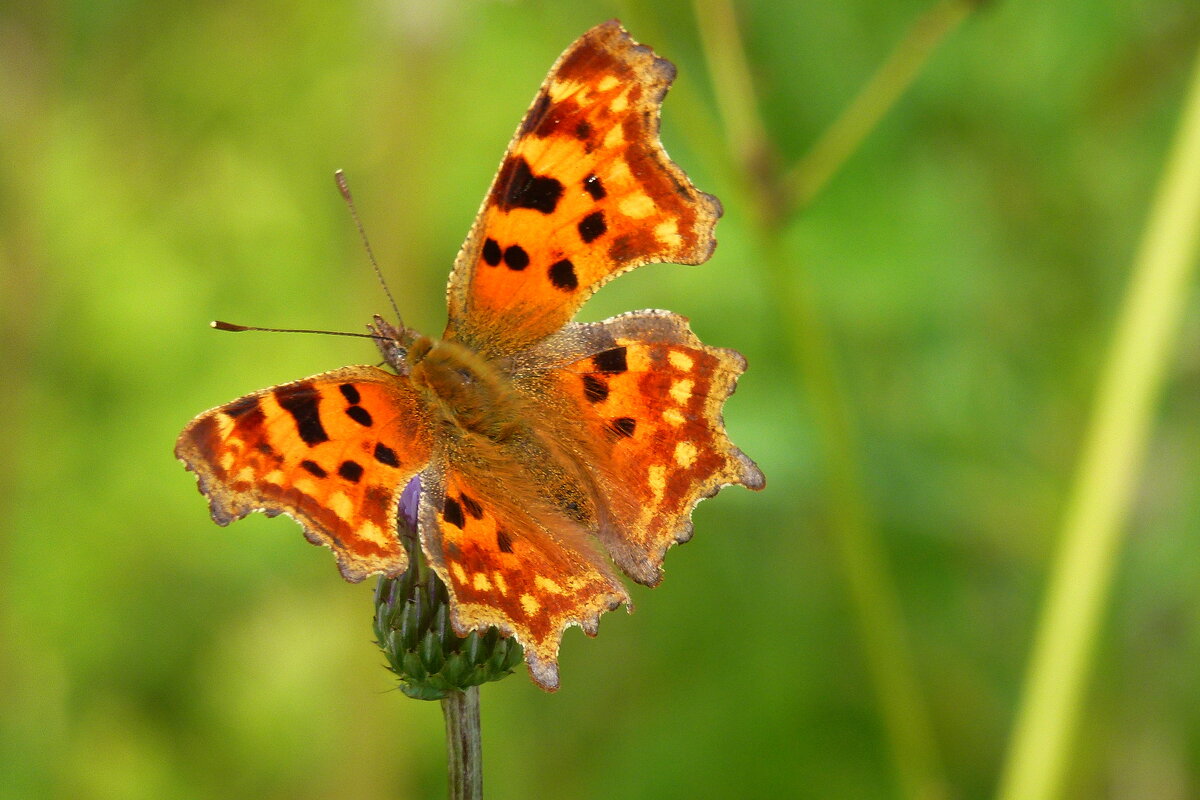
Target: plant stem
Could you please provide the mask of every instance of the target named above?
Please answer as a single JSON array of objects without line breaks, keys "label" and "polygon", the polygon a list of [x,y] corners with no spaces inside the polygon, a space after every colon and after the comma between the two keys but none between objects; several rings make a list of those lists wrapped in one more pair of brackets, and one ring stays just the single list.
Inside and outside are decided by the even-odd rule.
[{"label": "plant stem", "polygon": [[830,528],[857,621],[901,794],[911,800],[944,797],[948,792],[929,713],[916,674],[899,603],[865,487],[854,420],[840,376],[836,354],[814,290],[782,243],[783,227],[815,197],[908,88],[934,50],[977,4],[968,0],[940,0],[920,18],[839,119],[822,136],[809,155],[787,174],[774,167],[776,155],[755,103],[752,75],[745,57],[732,4],[725,0],[695,0],[696,14],[730,148],[748,184],[756,216],[767,281],[800,383],[808,387],[828,475]]},{"label": "plant stem", "polygon": [[[810,396],[825,465],[830,534],[857,625],[865,663],[879,707],[879,714],[901,796],[910,800],[931,800],[948,796],[947,785],[929,712],[917,673],[897,592],[866,489],[860,463],[857,428],[849,408],[828,330],[816,307],[817,298],[808,281],[772,269],[771,291],[788,302],[793,316],[781,319],[784,334]],[[784,258],[781,246],[768,244],[764,252],[769,257]]]},{"label": "plant stem", "polygon": [[976,0],[940,0],[915,21],[903,38],[835,122],[830,125],[805,157],[796,164],[786,179],[797,204],[802,208],[807,207],[828,181],[855,151],[913,83],[928,60],[942,42],[980,3]]},{"label": "plant stem", "polygon": [[446,724],[448,779],[448,797],[452,800],[480,800],[482,796],[482,765],[479,687],[474,686],[462,692],[452,692],[440,701]]},{"label": "plant stem", "polygon": [[1080,718],[1080,706],[1090,674],[1097,633],[1109,599],[1121,528],[1128,513],[1167,366],[1196,264],[1200,224],[1200,62],[1198,58],[1177,134],[1150,213],[1099,386],[1070,497],[1065,510],[1058,553],[1027,673],[1024,691],[999,792],[1003,800],[1042,800],[1060,796]]}]

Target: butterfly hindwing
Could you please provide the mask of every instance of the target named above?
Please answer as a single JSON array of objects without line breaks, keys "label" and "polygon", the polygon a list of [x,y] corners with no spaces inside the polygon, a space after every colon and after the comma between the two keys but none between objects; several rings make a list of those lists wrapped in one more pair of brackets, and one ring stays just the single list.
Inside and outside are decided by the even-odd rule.
[{"label": "butterfly hindwing", "polygon": [[600,614],[630,600],[625,589],[587,539],[579,524],[538,504],[516,500],[482,475],[474,478],[452,467],[422,475],[423,495],[419,526],[427,558],[450,592],[453,624],[460,635],[494,626],[507,635],[514,635],[523,646],[531,675],[546,690],[558,687],[557,653],[564,628],[578,624],[588,635],[596,635]]},{"label": "butterfly hindwing", "polygon": [[736,484],[761,490],[765,479],[756,465],[733,445],[725,431],[721,410],[746,362],[736,351],[704,345],[690,330],[685,318],[666,311],[641,311],[621,315],[599,323],[570,325],[543,346],[540,356],[557,365],[548,372],[559,396],[571,406],[567,414],[581,421],[595,445],[594,469],[609,519],[597,532],[618,565],[639,582],[654,585],[661,577],[660,565],[668,547],[691,537],[691,510],[702,499],[713,496],[721,487]]}]

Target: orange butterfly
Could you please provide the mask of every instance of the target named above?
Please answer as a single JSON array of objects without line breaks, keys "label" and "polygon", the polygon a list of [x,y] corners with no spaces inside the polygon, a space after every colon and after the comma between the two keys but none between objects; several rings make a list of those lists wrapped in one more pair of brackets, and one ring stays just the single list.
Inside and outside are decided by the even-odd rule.
[{"label": "orange butterfly", "polygon": [[309,541],[332,549],[344,578],[357,582],[372,574],[399,575],[409,566],[397,532],[400,494],[413,477],[420,480],[418,532],[424,555],[450,591],[453,627],[462,635],[492,626],[522,642],[533,680],[548,690],[558,687],[557,650],[565,627],[576,624],[594,636],[600,614],[630,600],[627,591],[594,542],[632,579],[656,585],[667,548],[692,536],[691,511],[698,501],[733,483],[760,490],[764,475],[726,436],[720,410],[746,365],[739,353],[701,344],[682,317],[666,311],[638,311],[588,325],[569,321],[589,296],[614,276],[649,262],[702,263],[716,245],[711,231],[723,210],[716,198],[699,191],[667,156],[658,139],[660,104],[676,71],[612,20],[588,31],[559,58],[519,127],[453,269],[448,287],[449,323],[440,341],[377,318],[370,327],[393,373],[369,366],[350,366],[258,392],[203,413],[186,426],[174,450],[209,497],[213,519],[222,526],[255,510],[298,519]]}]

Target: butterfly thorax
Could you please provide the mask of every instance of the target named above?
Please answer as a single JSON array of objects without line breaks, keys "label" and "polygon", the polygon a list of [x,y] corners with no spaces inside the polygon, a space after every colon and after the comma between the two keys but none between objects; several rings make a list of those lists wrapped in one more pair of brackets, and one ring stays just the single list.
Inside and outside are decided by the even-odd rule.
[{"label": "butterfly thorax", "polygon": [[513,391],[507,378],[496,366],[462,345],[451,341],[438,341],[421,335],[408,350],[406,358],[411,380],[423,390],[443,419],[468,433],[477,435],[498,443],[511,438],[521,426],[523,407],[519,397]]},{"label": "butterfly thorax", "polygon": [[453,431],[443,430],[448,456],[459,468],[471,472],[476,485],[490,488],[489,494],[503,496],[506,491],[526,499],[520,513],[546,527],[561,530],[564,523],[590,527],[596,517],[594,499],[588,494],[585,470],[568,451],[582,448],[557,445],[536,427],[524,393],[514,389],[504,369],[460,343],[421,337],[406,351],[410,378],[427,396],[430,406]]}]

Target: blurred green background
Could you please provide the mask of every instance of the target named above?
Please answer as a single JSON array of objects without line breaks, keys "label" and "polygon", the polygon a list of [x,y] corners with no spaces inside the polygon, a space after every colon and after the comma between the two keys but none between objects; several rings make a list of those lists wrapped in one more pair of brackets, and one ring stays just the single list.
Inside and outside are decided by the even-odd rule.
[{"label": "blurred green background", "polygon": [[[661,587],[632,589],[638,612],[608,614],[595,641],[572,629],[563,639],[561,691],[545,695],[521,673],[483,689],[485,784],[489,797],[899,797],[897,773],[829,520],[833,514],[808,385],[779,331],[795,317],[766,278],[778,261],[809,290],[829,334],[857,435],[867,515],[883,545],[938,769],[952,798],[983,797],[995,791],[1095,382],[1200,40],[1200,5],[1189,0],[996,2],[973,15],[938,48],[913,86],[805,213],[787,221],[770,248],[754,230],[754,196],[728,147],[692,5],[522,2],[7,2],[0,9],[0,319],[6,451],[0,469],[0,796],[17,798],[436,797],[445,793],[439,706],[403,697],[371,642],[371,585],[344,584],[327,552],[305,545],[294,523],[255,516],[222,530],[171,453],[175,435],[192,415],[255,389],[377,356],[369,343],[331,337],[213,334],[208,320],[356,331],[385,305],[331,176],[343,167],[407,323],[434,334],[444,325],[444,278],[510,135],[555,56],[589,26],[613,16],[680,69],[664,108],[663,138],[674,159],[726,206],[715,257],[703,267],[652,266],[615,281],[586,305],[584,320],[655,306],[685,313],[706,343],[741,349],[751,364],[725,414],[732,437],[767,473],[765,493],[731,489],[696,509],[696,539],[669,554]],[[1180,798],[1200,795],[1200,302],[1192,292],[1128,526],[1066,790],[1071,797]],[[929,3],[754,1],[736,5],[761,115],[782,165],[802,157]]]}]

